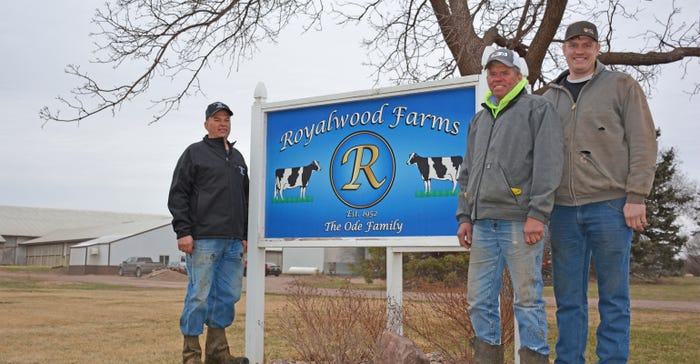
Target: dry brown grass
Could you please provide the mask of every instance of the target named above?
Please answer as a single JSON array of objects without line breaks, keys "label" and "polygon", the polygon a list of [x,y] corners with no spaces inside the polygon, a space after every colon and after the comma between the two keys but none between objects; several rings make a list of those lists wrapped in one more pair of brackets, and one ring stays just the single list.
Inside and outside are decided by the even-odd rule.
[{"label": "dry brown grass", "polygon": [[[2,313],[2,343],[0,347],[0,363],[181,363],[182,337],[179,330],[179,319],[185,293],[185,289],[167,289],[139,288],[63,282],[40,282],[25,278],[14,278],[0,277],[0,309]],[[293,351],[274,328],[277,324],[272,313],[284,304],[285,296],[267,295],[266,300],[266,318],[274,329],[266,331],[266,356],[287,357]],[[239,354],[243,353],[245,310],[244,298],[236,306],[237,313],[235,322],[226,332],[233,351]]]},{"label": "dry brown grass", "polygon": [[132,289],[94,290],[62,284],[54,287],[45,286],[29,291],[1,290],[3,318],[3,343],[0,347],[0,363],[127,363],[177,363],[182,340],[177,326],[179,311],[182,307],[183,292],[179,290],[140,290]]},{"label": "dry brown grass", "polygon": [[[182,342],[178,323],[185,289],[171,289],[138,288],[99,284],[34,281],[29,276],[17,275],[10,277],[0,275],[0,311],[2,315],[0,323],[0,363],[179,363]],[[692,343],[700,342],[700,312],[670,312],[654,310],[632,310],[632,350],[630,363],[695,363],[700,355],[700,347]],[[286,339],[280,315],[291,302],[290,296],[270,294],[266,296],[265,321],[265,358],[270,359],[302,359],[290,341]],[[227,331],[228,339],[235,352],[240,354],[243,350],[245,307],[243,299],[237,306],[237,319]],[[418,342],[426,352],[439,351],[438,346],[431,342],[435,338],[423,339],[406,325],[406,334]],[[587,360],[595,362],[594,341],[597,311],[592,309]],[[557,335],[553,307],[547,307],[552,349]],[[426,318],[434,320],[437,315],[434,310],[425,312]],[[381,300],[372,299],[383,313],[385,309]],[[438,326],[426,325],[436,333],[441,330]],[[458,316],[463,307],[456,307],[456,313],[445,313]],[[451,298],[459,305],[459,294]],[[405,301],[406,308],[415,302]],[[512,359],[512,348],[506,351]],[[464,337],[463,345],[469,339]]]}]

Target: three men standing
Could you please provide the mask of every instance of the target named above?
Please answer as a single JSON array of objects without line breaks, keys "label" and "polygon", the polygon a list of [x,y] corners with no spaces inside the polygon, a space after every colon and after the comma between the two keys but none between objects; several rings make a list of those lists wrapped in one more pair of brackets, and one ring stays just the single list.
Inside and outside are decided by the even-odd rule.
[{"label": "three men standing", "polygon": [[[468,305],[474,331],[475,363],[503,363],[498,302],[503,268],[508,267],[515,292],[514,307],[522,345],[518,353],[523,364],[548,363],[547,323],[542,295],[541,265],[544,242],[551,213],[551,240],[559,338],[556,345],[556,363],[584,363],[588,324],[587,291],[591,256],[598,280],[600,324],[597,330],[597,353],[600,363],[626,363],[629,357],[630,325],[629,265],[632,230],[641,231],[647,225],[644,201],[653,183],[657,150],[654,124],[643,91],[636,81],[624,73],[609,71],[596,59],[600,48],[596,26],[588,22],[576,22],[567,28],[563,50],[569,69],[556,79],[543,97],[528,95],[520,57],[510,50],[497,50],[490,55],[486,65],[489,90],[482,110],[475,115],[469,126],[467,149],[459,177],[458,238],[461,245],[471,249],[468,283]],[[185,150],[175,169],[168,202],[180,250],[186,253],[189,283],[180,325],[184,337],[183,362],[202,363],[199,337],[207,324],[206,363],[248,363],[246,358],[232,358],[224,331],[233,321],[242,286],[243,256],[247,243],[248,182],[247,167],[241,154],[228,141],[231,111],[224,103],[212,103],[205,112],[208,135]]]}]

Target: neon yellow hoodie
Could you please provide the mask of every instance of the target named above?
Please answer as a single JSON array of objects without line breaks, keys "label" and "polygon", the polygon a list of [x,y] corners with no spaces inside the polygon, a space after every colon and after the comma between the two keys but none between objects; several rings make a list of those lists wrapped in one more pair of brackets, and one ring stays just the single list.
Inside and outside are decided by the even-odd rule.
[{"label": "neon yellow hoodie", "polygon": [[527,84],[527,80],[524,76],[515,86],[512,90],[507,93],[500,102],[494,98],[490,89],[487,93],[485,97],[485,103],[491,111],[494,118],[495,119],[500,111],[506,108],[510,101],[512,101],[522,90]]}]

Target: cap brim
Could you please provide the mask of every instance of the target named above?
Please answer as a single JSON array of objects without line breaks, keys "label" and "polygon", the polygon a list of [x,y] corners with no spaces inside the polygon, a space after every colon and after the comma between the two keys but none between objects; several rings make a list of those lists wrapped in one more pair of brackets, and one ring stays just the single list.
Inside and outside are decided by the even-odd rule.
[{"label": "cap brim", "polygon": [[491,64],[496,63],[500,63],[506,66],[507,67],[512,68],[516,67],[515,65],[509,62],[501,60],[496,59],[488,61],[484,67],[484,70],[486,70]]},{"label": "cap brim", "polygon": [[231,115],[232,117],[233,113],[230,109],[226,108],[219,108],[212,111],[212,112],[208,114],[207,118],[212,116],[218,112],[221,111],[227,111],[230,117]]},{"label": "cap brim", "polygon": [[598,42],[598,39],[588,34],[584,34],[586,33],[582,34],[577,34],[569,36],[570,37],[565,38],[565,41],[571,40],[571,39],[579,37],[584,37],[584,36],[589,38],[597,42]]}]

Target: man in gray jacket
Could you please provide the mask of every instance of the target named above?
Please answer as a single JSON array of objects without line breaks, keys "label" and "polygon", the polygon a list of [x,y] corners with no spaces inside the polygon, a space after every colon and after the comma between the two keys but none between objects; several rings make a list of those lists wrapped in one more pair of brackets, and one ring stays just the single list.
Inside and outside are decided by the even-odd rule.
[{"label": "man in gray jacket", "polygon": [[569,69],[561,74],[550,86],[544,96],[553,102],[562,120],[565,140],[564,169],[561,184],[557,190],[551,220],[551,235],[554,289],[557,305],[557,321],[559,336],[556,346],[556,363],[584,363],[588,333],[588,314],[587,293],[590,261],[593,257],[598,285],[600,323],[597,330],[597,355],[600,363],[626,363],[629,357],[630,327],[629,269],[632,230],[641,231],[647,224],[644,200],[650,191],[654,178],[657,150],[655,127],[643,91],[637,82],[626,74],[607,70],[596,58],[600,50],[596,25],[585,21],[572,23],[567,29],[563,50]]},{"label": "man in gray jacket", "polygon": [[468,279],[468,305],[475,336],[472,341],[475,363],[503,363],[503,348],[501,344],[499,297],[503,268],[508,267],[515,292],[514,309],[519,326],[521,345],[519,352],[521,364],[548,363],[549,350],[541,267],[546,226],[554,201],[554,192],[561,178],[563,147],[561,123],[552,105],[542,97],[528,94],[525,88],[527,81],[521,73],[521,59],[511,50],[497,50],[490,55],[486,63],[488,91],[482,110],[475,115],[469,125],[467,151],[459,175],[460,191],[459,204],[456,216],[460,224],[457,234],[460,244],[466,248],[471,248]]}]

